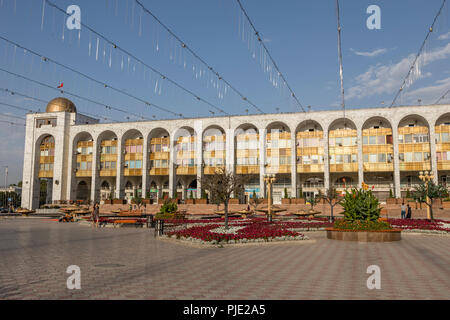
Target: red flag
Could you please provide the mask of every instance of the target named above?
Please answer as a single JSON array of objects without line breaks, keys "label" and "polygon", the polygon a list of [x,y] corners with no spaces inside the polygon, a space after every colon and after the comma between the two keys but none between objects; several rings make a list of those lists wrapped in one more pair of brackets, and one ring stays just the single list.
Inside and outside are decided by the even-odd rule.
[{"label": "red flag", "polygon": [[57,88],[63,88],[64,84],[65,83],[61,83]]}]

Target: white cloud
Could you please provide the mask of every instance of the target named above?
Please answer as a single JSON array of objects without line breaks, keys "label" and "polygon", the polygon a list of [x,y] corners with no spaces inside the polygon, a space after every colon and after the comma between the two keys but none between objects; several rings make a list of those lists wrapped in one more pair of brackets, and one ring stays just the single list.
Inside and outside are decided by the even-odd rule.
[{"label": "white cloud", "polygon": [[272,40],[269,38],[264,38],[262,41],[265,43],[270,43]]},{"label": "white cloud", "polygon": [[440,40],[445,40],[450,39],[450,32],[448,32],[448,33],[440,35],[438,38]]},{"label": "white cloud", "polygon": [[[407,104],[413,104],[417,103],[418,99],[421,99],[422,104],[434,104],[450,87],[450,77],[444,79],[438,80],[432,85],[425,87],[419,88],[406,93],[405,96]],[[442,101],[447,101],[446,99]]]},{"label": "white cloud", "polygon": [[370,57],[374,57],[385,53],[387,52],[387,49],[385,48],[377,49],[371,52],[365,52],[357,51],[351,48],[350,49],[351,51],[357,55],[362,56]]},{"label": "white cloud", "polygon": [[[400,87],[414,60],[416,54],[410,54],[396,63],[387,65],[379,64],[370,66],[367,71],[355,77],[356,84],[348,89],[346,98],[350,100],[350,99],[367,97],[379,94],[388,94],[395,93]],[[442,60],[450,57],[450,43],[445,46],[434,50],[426,54],[426,58],[422,59],[420,65],[422,67],[436,61]],[[419,78],[430,77],[430,73],[420,74]]]}]

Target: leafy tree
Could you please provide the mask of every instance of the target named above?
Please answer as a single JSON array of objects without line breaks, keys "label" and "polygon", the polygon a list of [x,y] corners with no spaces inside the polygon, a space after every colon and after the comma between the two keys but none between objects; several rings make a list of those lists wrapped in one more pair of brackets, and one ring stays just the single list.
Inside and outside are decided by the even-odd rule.
[{"label": "leafy tree", "polygon": [[190,199],[194,199],[193,195],[193,191],[191,189],[190,191]]},{"label": "leafy tree", "polygon": [[344,219],[348,221],[359,221],[357,220],[375,221],[379,218],[381,209],[379,206],[379,201],[373,194],[371,190],[356,189],[352,189],[350,193],[347,189],[343,201],[342,199],[341,204],[344,209]]},{"label": "leafy tree", "polygon": [[217,168],[214,174],[210,175],[205,175],[201,180],[201,184],[209,193],[213,194],[217,197],[217,201],[224,204],[225,224],[225,229],[228,229],[228,206],[230,198],[233,193],[238,194],[241,192],[245,184],[248,183],[249,179],[246,175],[237,175],[222,168]]},{"label": "leafy tree", "polygon": [[389,198],[394,198],[393,192],[392,189],[389,189]]},{"label": "leafy tree", "polygon": [[406,196],[406,198],[411,198],[411,194],[409,189],[407,189]]},{"label": "leafy tree", "polygon": [[333,216],[334,211],[334,207],[339,204],[340,204],[343,199],[337,191],[335,187],[333,186],[326,190],[325,194],[321,194],[321,198],[325,200],[330,206],[330,221],[334,221],[334,214]]},{"label": "leafy tree", "polygon": [[[434,219],[433,214],[433,210],[432,205],[433,199],[440,199],[444,198],[448,195],[448,191],[443,185],[439,184],[435,184],[431,179],[430,181],[426,182],[416,185],[415,189],[413,193],[413,198],[419,202],[424,203],[429,207],[430,211],[430,217],[433,222]],[[427,200],[427,195],[429,200]]]}]

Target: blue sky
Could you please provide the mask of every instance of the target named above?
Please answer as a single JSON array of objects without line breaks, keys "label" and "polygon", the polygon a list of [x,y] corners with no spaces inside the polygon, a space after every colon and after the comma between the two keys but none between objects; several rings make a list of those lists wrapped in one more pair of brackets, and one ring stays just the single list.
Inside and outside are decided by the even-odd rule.
[{"label": "blue sky", "polygon": [[[390,104],[412,62],[442,1],[405,0],[389,1],[341,0],[342,44],[347,108],[374,107]],[[0,4],[0,35],[17,43],[147,101],[188,117],[208,116],[219,111],[177,88],[141,66],[119,50],[99,39],[97,57],[97,36],[82,26],[79,43],[77,31],[63,28],[66,17],[46,4],[42,31],[42,0],[3,0]],[[305,1],[293,1],[241,0],[275,60],[304,107],[310,105],[313,110],[340,109],[335,0]],[[248,41],[249,26],[239,24],[243,20],[235,0],[158,1],[140,1],[228,81],[265,112],[292,112],[300,110],[285,90],[273,86],[270,81],[270,72],[264,72],[255,39]],[[82,21],[143,61],[214,105],[230,114],[258,113],[229,89],[211,87],[211,77],[205,67],[184,50],[149,16],[142,12],[133,0],[52,0],[56,5],[65,9],[72,4],[80,5]],[[37,58],[0,40],[0,68],[43,82],[55,88],[63,81],[65,90],[102,103],[123,109],[150,119],[174,118],[172,114],[147,106],[143,103],[112,91],[47,62],[42,62]],[[450,87],[449,63],[450,47],[450,22],[447,6],[435,27],[426,49],[426,60],[421,60],[421,75],[405,92],[398,104],[433,103]],[[0,123],[0,134],[10,137],[0,142],[0,150],[11,150],[0,154],[0,165],[10,165],[10,183],[21,179],[24,128]],[[10,76],[0,70],[0,88],[8,88],[47,101],[60,94],[56,91]],[[81,111],[120,121],[127,121],[124,114],[67,95]],[[35,110],[45,110],[45,103],[25,99],[0,92],[0,102],[18,105]],[[367,6],[377,4],[381,9],[381,30],[370,30],[366,28]],[[1,114],[24,115],[24,112],[0,105]],[[0,115],[0,120],[21,121]]]}]

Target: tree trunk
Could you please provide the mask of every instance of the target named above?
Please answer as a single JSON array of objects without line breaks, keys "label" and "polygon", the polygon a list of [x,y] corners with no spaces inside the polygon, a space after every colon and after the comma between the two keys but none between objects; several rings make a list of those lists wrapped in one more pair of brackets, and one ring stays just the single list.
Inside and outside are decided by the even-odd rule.
[{"label": "tree trunk", "polygon": [[430,217],[431,221],[434,221],[433,212],[433,206],[432,208],[433,199],[431,199],[431,202],[429,206],[430,210]]},{"label": "tree trunk", "polygon": [[330,222],[333,222],[334,220],[333,212],[334,206],[330,204]]},{"label": "tree trunk", "polygon": [[224,207],[225,223],[225,229],[228,229],[228,201],[225,201],[224,203]]}]

